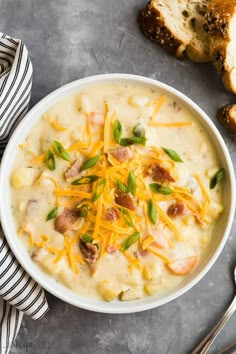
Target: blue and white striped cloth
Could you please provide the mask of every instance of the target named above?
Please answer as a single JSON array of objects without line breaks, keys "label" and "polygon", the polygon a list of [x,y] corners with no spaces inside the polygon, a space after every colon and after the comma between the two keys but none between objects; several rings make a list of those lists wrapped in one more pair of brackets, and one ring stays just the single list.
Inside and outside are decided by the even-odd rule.
[{"label": "blue and white striped cloth", "polygon": [[[10,351],[11,345],[16,337],[21,324],[23,314],[27,314],[35,320],[40,319],[48,310],[48,306],[43,289],[28,275],[15,258],[8,246],[0,225],[0,322],[1,354],[6,354]],[[32,80],[32,65],[28,53],[27,48],[21,40],[12,38],[0,32],[0,159],[9,138],[14,129],[24,116],[26,114],[31,94]]]}]

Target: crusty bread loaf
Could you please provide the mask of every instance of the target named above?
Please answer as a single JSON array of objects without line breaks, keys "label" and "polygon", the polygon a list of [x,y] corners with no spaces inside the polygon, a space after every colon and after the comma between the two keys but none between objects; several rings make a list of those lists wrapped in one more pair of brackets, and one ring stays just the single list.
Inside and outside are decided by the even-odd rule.
[{"label": "crusty bread loaf", "polygon": [[208,0],[151,0],[142,11],[138,14],[138,21],[143,32],[148,38],[160,44],[165,49],[179,58],[186,56],[193,61],[198,62],[205,62],[210,61],[209,48],[209,35],[204,31],[203,26],[204,18],[207,7]]},{"label": "crusty bread loaf", "polygon": [[217,115],[217,117],[221,124],[228,130],[230,134],[233,139],[236,139],[236,104],[232,104],[234,105],[227,105],[218,110]]},{"label": "crusty bread loaf", "polygon": [[236,0],[211,0],[209,3],[207,12],[205,17],[204,28],[210,36],[210,54],[212,62],[213,62],[222,78],[226,88],[236,94]]}]

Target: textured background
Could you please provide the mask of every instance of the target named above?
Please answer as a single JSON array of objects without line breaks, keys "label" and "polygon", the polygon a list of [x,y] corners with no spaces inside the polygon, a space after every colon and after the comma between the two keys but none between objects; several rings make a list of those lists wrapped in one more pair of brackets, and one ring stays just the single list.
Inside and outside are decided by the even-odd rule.
[{"label": "textured background", "polygon": [[[94,74],[118,72],[138,74],[159,80],[173,86],[190,97],[205,110],[220,130],[230,151],[234,164],[236,164],[236,147],[216,121],[215,116],[216,109],[221,105],[234,101],[234,97],[226,92],[212,65],[208,64],[195,64],[188,61],[178,61],[142,36],[136,22],[137,11],[146,2],[142,0],[0,0],[0,31],[24,40],[29,50],[34,68],[34,79],[31,106],[53,90],[73,80]],[[126,315],[106,315],[89,312],[70,306],[48,294],[51,311],[38,323],[24,317],[22,328],[11,353],[49,354],[119,354],[132,353],[155,354],[187,354],[202,339],[229,304],[234,294],[233,271],[236,260],[236,241],[234,237],[236,226],[235,222],[230,237],[221,255],[212,269],[199,284],[180,298],[160,308],[136,314]],[[236,315],[230,322],[215,343],[210,352],[215,353],[223,347],[236,340]]]}]

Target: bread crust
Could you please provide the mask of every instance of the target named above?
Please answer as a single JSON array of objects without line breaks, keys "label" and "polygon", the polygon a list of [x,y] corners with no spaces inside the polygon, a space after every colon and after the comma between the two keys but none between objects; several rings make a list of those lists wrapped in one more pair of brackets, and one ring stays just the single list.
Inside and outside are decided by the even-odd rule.
[{"label": "bread crust", "polygon": [[160,12],[154,6],[153,1],[150,1],[145,7],[145,8],[140,11],[138,15],[138,21],[142,31],[147,38],[161,45],[164,49],[173,54],[178,58],[183,58],[184,55],[185,45],[182,40],[173,35],[173,33],[168,29]]},{"label": "bread crust", "polygon": [[232,39],[230,36],[230,28],[232,19],[236,16],[236,0],[211,0],[208,6],[208,10],[205,17],[204,26],[205,31],[209,34],[210,38],[210,51],[211,59],[221,77],[226,88],[232,92],[236,94],[236,82],[234,83],[235,79],[234,56],[236,56],[236,49],[234,53],[230,47],[230,43]]},{"label": "bread crust", "polygon": [[229,132],[232,138],[236,140],[236,106],[235,104],[233,105],[227,105],[219,109],[217,113],[217,117],[219,121]]},{"label": "bread crust", "polygon": [[205,16],[204,27],[205,31],[209,33],[209,35],[214,36],[218,36],[224,39],[228,39],[228,34],[229,22],[235,12],[236,2],[235,0],[211,0],[208,6],[208,10]]}]

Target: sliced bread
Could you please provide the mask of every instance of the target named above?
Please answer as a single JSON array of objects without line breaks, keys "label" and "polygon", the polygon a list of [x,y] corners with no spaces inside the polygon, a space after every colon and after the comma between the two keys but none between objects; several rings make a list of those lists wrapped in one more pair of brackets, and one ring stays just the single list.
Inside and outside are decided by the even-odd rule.
[{"label": "sliced bread", "polygon": [[211,59],[222,78],[226,88],[236,94],[236,0],[211,0],[209,3],[207,12],[205,17],[204,28],[209,35],[210,39],[210,53]]},{"label": "sliced bread", "polygon": [[210,61],[209,48],[209,37],[203,28],[204,17],[207,9],[208,0],[201,0],[197,1],[191,0],[151,0],[139,14],[138,19],[141,29],[147,38],[158,43],[165,49],[179,58],[187,57],[193,61],[198,62],[205,62]]},{"label": "sliced bread", "polygon": [[236,104],[231,104],[233,105],[227,105],[218,110],[217,115],[217,117],[220,123],[228,130],[230,134],[233,139],[236,139]]}]

